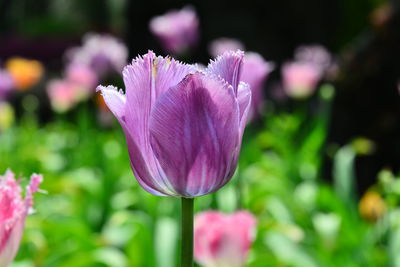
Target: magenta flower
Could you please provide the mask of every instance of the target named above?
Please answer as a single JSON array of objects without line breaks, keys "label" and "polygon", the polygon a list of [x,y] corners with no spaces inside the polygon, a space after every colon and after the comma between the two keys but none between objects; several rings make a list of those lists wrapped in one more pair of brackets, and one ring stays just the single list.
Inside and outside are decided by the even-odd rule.
[{"label": "magenta flower", "polygon": [[229,51],[244,50],[245,48],[244,46],[239,40],[231,38],[227,38],[223,37],[215,40],[210,43],[209,48],[209,53],[214,57],[221,55],[225,52]]},{"label": "magenta flower", "polygon": [[66,53],[69,64],[85,65],[91,68],[100,76],[112,71],[120,72],[127,62],[128,50],[125,44],[118,39],[110,35],[89,33],[84,36],[82,46],[73,48]]},{"label": "magenta flower", "polygon": [[150,50],[146,55],[137,58],[123,70],[123,76],[126,89],[125,95],[112,86],[105,87],[99,86],[106,103],[119,121],[125,133],[133,171],[139,183],[149,192],[155,195],[184,197],[191,198],[211,193],[219,189],[230,180],[236,168],[243,133],[251,100],[251,92],[248,85],[239,81],[243,56],[241,51],[226,53],[210,63],[205,71],[199,73],[194,66],[186,65],[169,58],[157,57]]},{"label": "magenta flower", "polygon": [[263,90],[264,88],[264,84],[269,74],[274,68],[274,64],[266,61],[260,54],[254,52],[250,52],[245,55],[242,73],[241,76],[241,80],[249,84],[252,92],[252,102],[251,109],[249,117],[257,116],[261,111],[264,98]]},{"label": "magenta flower", "polygon": [[154,17],[150,22],[150,31],[158,38],[166,52],[178,55],[187,52],[187,50],[196,46],[199,35],[199,20],[193,8],[189,7],[184,7],[183,9],[171,11],[161,16]]},{"label": "magenta flower", "polygon": [[18,251],[20,241],[23,233],[26,216],[31,212],[31,208],[33,205],[33,195],[38,189],[39,184],[42,182],[42,175],[32,174],[30,184],[27,186],[24,200],[21,196],[22,190],[20,185],[11,171],[7,171],[4,176],[0,176],[0,266],[5,267],[11,264]]},{"label": "magenta flower", "polygon": [[197,262],[204,267],[241,267],[245,265],[247,258],[248,252],[255,237],[256,220],[254,216],[248,212],[244,211],[240,211],[233,214],[227,215],[213,211],[208,211],[196,215],[194,226],[194,255]]},{"label": "magenta flower", "polygon": [[1,70],[0,68],[0,101],[4,100],[6,99],[8,94],[14,87],[15,86],[14,81],[12,77],[6,70]]},{"label": "magenta flower", "polygon": [[305,98],[311,95],[315,90],[317,85],[321,78],[323,73],[321,68],[313,64],[306,62],[297,61],[297,62],[284,63],[282,70],[283,82],[284,89],[287,95],[294,98]]}]

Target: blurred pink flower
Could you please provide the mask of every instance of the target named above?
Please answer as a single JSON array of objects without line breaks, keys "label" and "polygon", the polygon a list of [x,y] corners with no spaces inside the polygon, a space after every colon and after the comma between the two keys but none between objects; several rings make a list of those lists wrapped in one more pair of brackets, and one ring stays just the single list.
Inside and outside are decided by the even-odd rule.
[{"label": "blurred pink flower", "polygon": [[244,61],[241,76],[241,80],[249,84],[252,94],[252,101],[250,113],[249,118],[256,116],[261,112],[264,98],[263,92],[264,88],[264,84],[269,74],[274,68],[274,64],[265,60],[260,54],[253,52],[248,52],[245,54]]},{"label": "blurred pink flower", "polygon": [[233,214],[224,214],[214,211],[208,211],[196,215],[194,226],[194,255],[197,262],[201,265],[207,267],[240,267],[244,266],[247,259],[248,252],[255,237],[256,220],[253,215],[246,211],[240,211]]},{"label": "blurred pink flower", "polygon": [[228,51],[245,50],[244,44],[239,41],[239,40],[231,38],[227,38],[223,37],[215,40],[210,43],[209,48],[209,52],[211,56],[216,57],[223,54],[223,53]]},{"label": "blurred pink flower", "polygon": [[163,15],[155,17],[150,21],[150,30],[159,40],[162,43],[163,47],[167,53],[171,53],[177,55],[187,52],[187,50],[196,46],[199,36],[199,21],[194,9],[190,7],[185,7],[180,10],[173,10]]},{"label": "blurred pink flower", "polygon": [[314,92],[319,81],[321,79],[323,70],[319,67],[314,64],[306,62],[296,61],[293,62],[285,63],[282,68],[282,72],[283,82],[284,88],[287,95],[294,98],[306,98]]},{"label": "blurred pink flower", "polygon": [[65,75],[66,79],[83,87],[87,88],[94,93],[95,91],[95,87],[98,82],[98,79],[96,74],[91,68],[86,65],[80,64],[72,64],[67,66]]},{"label": "blurred pink flower", "polygon": [[23,232],[26,217],[31,211],[33,204],[33,195],[38,189],[39,184],[42,182],[42,175],[33,174],[31,177],[30,184],[26,187],[25,199],[21,197],[22,189],[18,181],[15,180],[15,176],[11,171],[7,171],[4,176],[0,176],[0,266],[5,267],[11,264],[17,253]]},{"label": "blurred pink flower", "polygon": [[295,60],[312,64],[322,69],[325,73],[328,69],[332,64],[332,57],[330,54],[323,46],[319,45],[309,45],[307,46],[302,46],[298,47],[295,51]]},{"label": "blurred pink flower", "polygon": [[0,101],[3,100],[5,100],[8,94],[14,87],[15,86],[14,81],[12,77],[9,73],[8,71],[0,69]]},{"label": "blurred pink flower", "polygon": [[110,35],[92,33],[88,33],[83,38],[83,42],[82,46],[73,48],[67,51],[66,55],[69,62],[71,64],[85,65],[92,68],[99,76],[111,71],[120,72],[127,63],[128,54],[128,50],[125,44],[118,39]]},{"label": "blurred pink flower", "polygon": [[81,96],[78,96],[79,90],[76,85],[76,84],[67,80],[53,80],[48,83],[47,89],[47,93],[49,97],[52,108],[57,112],[61,113],[65,112],[69,110],[74,106],[75,106]]}]

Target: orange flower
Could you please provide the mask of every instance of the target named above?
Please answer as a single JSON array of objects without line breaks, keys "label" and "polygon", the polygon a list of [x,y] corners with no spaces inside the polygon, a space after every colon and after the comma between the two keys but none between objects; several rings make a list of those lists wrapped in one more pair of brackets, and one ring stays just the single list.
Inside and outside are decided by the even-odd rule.
[{"label": "orange flower", "polygon": [[377,193],[372,191],[369,191],[364,194],[359,203],[359,211],[362,217],[366,220],[371,222],[375,222],[376,221],[383,216],[386,211],[386,205],[384,201],[381,196]]},{"label": "orange flower", "polygon": [[10,59],[6,62],[5,66],[13,78],[17,89],[23,91],[28,89],[33,86],[39,81],[43,74],[43,65],[39,61],[35,60],[30,60],[22,58],[15,57]]}]

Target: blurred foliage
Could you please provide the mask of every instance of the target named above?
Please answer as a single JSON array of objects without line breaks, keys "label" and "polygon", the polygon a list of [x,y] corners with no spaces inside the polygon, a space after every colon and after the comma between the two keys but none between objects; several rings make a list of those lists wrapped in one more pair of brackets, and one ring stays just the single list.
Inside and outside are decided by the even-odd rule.
[{"label": "blurred foliage", "polygon": [[[277,112],[271,107],[263,123],[250,125],[245,135],[239,168],[234,179],[214,196],[207,196],[196,199],[196,211],[202,211],[212,207],[228,213],[241,208],[249,210],[258,217],[257,238],[250,253],[248,267],[279,266],[386,266],[391,262],[393,267],[398,265],[400,210],[397,206],[400,199],[400,179],[387,170],[382,171],[375,189],[387,205],[387,210],[373,222],[359,215],[357,199],[354,190],[353,164],[355,157],[373,146],[367,140],[357,139],[354,144],[338,149],[335,153],[334,182],[332,186],[323,181],[320,170],[325,149],[326,128],[328,123],[331,94],[320,93],[318,104],[311,107],[307,101],[298,103],[293,113]],[[26,113],[18,123],[0,135],[0,170],[11,168],[21,176],[36,172],[43,173],[45,178],[42,188],[47,194],[37,194],[35,204],[36,213],[28,218],[23,242],[14,266],[148,266],[169,267],[176,266],[179,244],[179,200],[172,198],[161,198],[150,195],[141,188],[132,175],[123,134],[119,127],[101,128],[94,119],[94,111],[83,105],[72,117],[59,116],[55,121],[39,126],[33,113]]]}]

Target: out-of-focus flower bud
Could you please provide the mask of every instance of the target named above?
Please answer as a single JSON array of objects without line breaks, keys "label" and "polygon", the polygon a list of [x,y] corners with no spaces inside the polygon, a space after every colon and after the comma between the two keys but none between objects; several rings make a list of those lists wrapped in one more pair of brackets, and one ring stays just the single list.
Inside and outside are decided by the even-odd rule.
[{"label": "out-of-focus flower bud", "polygon": [[359,203],[359,211],[362,217],[366,220],[371,222],[375,222],[376,221],[384,215],[386,211],[386,205],[384,201],[380,195],[376,192],[372,191],[369,191],[364,194]]}]

